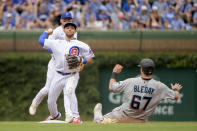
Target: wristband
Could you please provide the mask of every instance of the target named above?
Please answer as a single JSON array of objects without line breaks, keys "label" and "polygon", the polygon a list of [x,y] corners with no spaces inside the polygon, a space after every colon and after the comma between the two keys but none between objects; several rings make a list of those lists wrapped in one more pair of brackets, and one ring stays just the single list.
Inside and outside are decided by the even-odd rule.
[{"label": "wristband", "polygon": [[83,60],[83,64],[86,64],[87,63],[87,59],[84,58]]},{"label": "wristband", "polygon": [[48,36],[48,32],[46,31],[42,33],[44,34],[43,35],[46,37]]},{"label": "wristband", "polygon": [[116,72],[112,72],[111,79],[117,79],[117,73]]},{"label": "wristband", "polygon": [[43,47],[44,46],[44,42],[48,35],[48,33],[47,32],[43,32],[38,41],[41,46]]}]

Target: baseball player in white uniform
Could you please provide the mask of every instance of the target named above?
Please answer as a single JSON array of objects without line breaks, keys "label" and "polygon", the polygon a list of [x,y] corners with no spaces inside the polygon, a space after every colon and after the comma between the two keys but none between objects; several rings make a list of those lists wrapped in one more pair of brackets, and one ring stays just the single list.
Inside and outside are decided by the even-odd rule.
[{"label": "baseball player in white uniform", "polygon": [[154,71],[155,66],[154,61],[148,58],[146,58],[141,60],[140,65],[138,65],[142,68],[140,68],[141,76],[134,78],[130,78],[123,81],[117,82],[116,81],[116,77],[121,71],[123,67],[122,66],[117,64],[114,68],[112,74],[109,84],[109,90],[115,93],[118,93],[123,92],[123,99],[124,101],[122,105],[114,109],[109,113],[103,116],[101,111],[103,106],[99,103],[95,106],[94,111],[94,122],[99,123],[125,123],[140,122],[144,122],[148,121],[148,118],[152,113],[161,100],[166,99],[170,99],[177,100],[179,97],[179,92],[182,87],[181,85],[177,83],[173,85],[171,83],[171,89],[169,88],[164,84],[159,81],[153,80],[152,75]]},{"label": "baseball player in white uniform", "polygon": [[[54,63],[54,58],[51,50],[47,50],[51,53],[52,57],[50,61],[49,61],[47,73],[47,78],[45,86],[41,89],[33,100],[31,105],[29,109],[29,113],[32,115],[35,115],[36,111],[37,108],[44,98],[48,94],[52,79],[53,79],[55,70]],[[68,22],[72,21],[72,16],[70,12],[65,12],[63,13],[62,13],[60,21],[61,23],[61,25],[55,29],[51,35],[50,34],[49,39],[58,40],[65,40],[66,36],[64,30],[64,26],[66,22]],[[73,100],[73,104],[76,105],[72,107],[74,120],[73,119],[73,123],[79,123],[81,122],[78,110],[78,104],[76,99],[74,96]],[[77,31],[74,35],[74,39],[77,39]],[[64,99],[66,99],[65,95],[66,95],[65,91],[67,90],[65,88],[64,90]],[[64,104],[65,110],[66,112],[67,108],[65,105],[67,104]],[[64,100],[64,103],[66,103],[66,100]]]},{"label": "baseball player in white uniform", "polygon": [[[47,119],[47,120],[51,120],[58,119],[61,115],[58,111],[56,101],[64,87],[65,88],[66,98],[63,100],[66,100],[65,104],[66,110],[66,118],[65,122],[68,123],[73,121],[73,112],[71,108],[72,108],[73,104],[73,99],[71,98],[76,98],[75,91],[79,78],[80,65],[75,68],[71,68],[77,63],[79,65],[78,63],[88,64],[92,64],[93,62],[92,57],[93,59],[94,55],[92,51],[88,45],[80,41],[76,40],[74,40],[74,33],[76,33],[76,29],[77,27],[75,23],[69,22],[64,25],[64,30],[66,34],[66,40],[56,40],[46,39],[48,35],[52,34],[52,30],[48,30],[43,33],[40,37],[39,42],[45,49],[50,49],[53,53],[55,69],[54,76],[53,80],[52,80],[48,95],[48,106],[50,114],[50,115]],[[67,58],[68,54],[72,54],[71,63],[68,62],[69,58]]]}]

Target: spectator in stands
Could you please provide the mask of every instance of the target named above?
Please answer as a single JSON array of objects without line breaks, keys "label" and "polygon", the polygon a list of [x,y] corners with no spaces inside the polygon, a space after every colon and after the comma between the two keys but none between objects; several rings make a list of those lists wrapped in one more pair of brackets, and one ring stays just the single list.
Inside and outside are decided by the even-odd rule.
[{"label": "spectator in stands", "polygon": [[164,16],[164,25],[165,29],[171,29],[172,27],[171,23],[174,18],[174,13],[175,15],[174,8],[172,5],[170,5],[168,11],[165,13],[164,14],[163,18]]},{"label": "spectator in stands", "polygon": [[94,15],[90,15],[89,18],[89,22],[88,20],[87,24],[86,28],[88,29],[99,30],[102,28],[102,21],[96,21],[95,16]]},{"label": "spectator in stands", "polygon": [[152,13],[150,14],[151,18],[151,28],[154,29],[162,29],[162,26],[161,17],[158,11],[158,7],[157,6],[153,6],[152,9]]},{"label": "spectator in stands", "polygon": [[137,16],[138,29],[142,30],[147,29],[149,29],[150,25],[150,16],[148,10],[147,12],[147,8],[144,4],[141,8],[141,11]]},{"label": "spectator in stands", "polygon": [[131,5],[135,5],[137,8],[138,4],[138,1],[136,0],[126,0],[126,3],[124,3],[123,7],[122,11],[123,9],[123,12],[130,12],[130,7]]},{"label": "spectator in stands", "polygon": [[52,8],[49,13],[49,21],[51,21],[54,25],[53,26],[57,25],[58,27],[61,23],[60,22],[61,15],[62,13],[63,12],[59,10],[58,5],[59,7],[59,2],[56,2],[56,3],[52,5]]},{"label": "spectator in stands", "polygon": [[130,12],[127,14],[129,19],[130,24],[130,28],[133,29],[137,29],[137,24],[136,20],[137,16],[137,13],[135,9],[136,9],[135,5],[131,5],[130,8]]},{"label": "spectator in stands", "polygon": [[107,11],[112,14],[114,11],[114,7],[118,7],[118,1],[116,0],[117,1],[113,0],[109,0],[109,3],[106,4]]},{"label": "spectator in stands", "polygon": [[53,8],[53,4],[48,1],[50,0],[41,0],[41,5],[45,7],[45,10],[46,14],[49,14],[50,10],[54,9]]},{"label": "spectator in stands", "polygon": [[7,6],[12,6],[13,8],[14,4],[13,5],[12,0],[2,0],[3,4],[4,2],[3,11],[6,12],[7,10]]},{"label": "spectator in stands", "polygon": [[106,30],[110,28],[111,28],[111,23],[110,14],[107,10],[107,8],[103,5],[100,6],[100,10],[99,17],[98,18],[100,19],[97,19],[102,21],[102,30]]},{"label": "spectator in stands", "polygon": [[64,0],[64,2],[68,5],[72,3],[74,1],[72,0]]},{"label": "spectator in stands", "polygon": [[18,14],[13,8],[11,5],[8,5],[7,7],[7,11],[3,13],[2,24],[4,26],[11,25],[9,26],[10,28],[8,29],[13,29],[15,26],[16,25],[20,22],[19,21],[20,18]]},{"label": "spectator in stands", "polygon": [[22,12],[26,9],[24,9],[27,5],[27,3],[28,5],[27,0],[12,0],[12,1],[14,5],[15,10],[16,10],[19,15],[23,13]]},{"label": "spectator in stands", "polygon": [[100,20],[96,20],[94,15],[90,15],[90,19],[87,23],[87,29],[100,30],[108,30],[106,29],[110,28],[110,24],[109,17],[108,17],[105,15],[101,15],[99,16]]},{"label": "spectator in stands", "polygon": [[[88,29],[98,29],[99,26],[102,30],[112,29],[117,30],[126,30],[139,28],[140,29],[150,29],[148,28],[157,29],[172,29],[176,30],[183,29],[181,19],[183,20],[185,30],[191,29],[191,25],[195,27],[197,22],[196,17],[197,0],[158,0],[153,2],[153,0],[88,0],[0,0],[0,26],[1,24],[3,29],[6,22],[10,30],[11,29],[29,29],[55,27],[59,25],[59,20],[62,12],[69,11],[73,14],[74,20],[82,29],[86,29],[86,25]],[[174,18],[174,14],[175,12],[179,13],[179,17]],[[172,28],[172,22],[177,24],[178,25]],[[96,23],[98,26],[92,26]],[[28,11],[29,8],[32,11]],[[9,15],[6,14],[9,13]]]},{"label": "spectator in stands", "polygon": [[101,1],[101,5],[106,6],[107,3],[109,3],[109,0],[99,0]]},{"label": "spectator in stands", "polygon": [[195,10],[195,12],[193,16],[193,24],[192,24],[195,29],[197,29],[197,3],[194,4]]},{"label": "spectator in stands", "polygon": [[121,12],[119,12],[118,16],[119,22],[117,26],[117,29],[120,30],[124,30],[125,29],[124,24],[124,14]]},{"label": "spectator in stands", "polygon": [[171,23],[173,31],[174,30],[184,30],[185,26],[185,24],[181,18],[179,17],[179,13],[175,13],[174,19],[173,19]]},{"label": "spectator in stands", "polygon": [[[112,29],[115,30],[119,30],[120,28],[120,20],[122,16],[123,18],[123,14],[119,9],[119,8],[115,6],[113,10],[115,11],[111,14],[112,25]],[[120,17],[119,15],[120,13]]]},{"label": "spectator in stands", "polygon": [[178,10],[180,14],[180,15],[186,23],[190,24],[191,22],[191,16],[192,6],[190,2],[188,1],[190,0],[183,0],[183,2],[179,4],[178,8],[179,6]]},{"label": "spectator in stands", "polygon": [[3,10],[5,5],[5,1],[0,1],[0,26],[2,23],[2,19],[4,11],[5,10]]},{"label": "spectator in stands", "polygon": [[33,8],[31,6],[27,6],[22,13],[20,19],[21,17],[20,23],[17,28],[24,29],[32,29],[33,27],[33,23],[36,19],[33,13]]},{"label": "spectator in stands", "polygon": [[72,7],[72,3],[68,5],[67,4],[66,5],[64,1],[60,0],[54,0],[54,5],[56,9],[60,12],[60,14],[63,12],[65,12]]},{"label": "spectator in stands", "polygon": [[81,17],[82,15],[80,11],[80,6],[75,4],[73,6],[72,4],[72,9],[71,13],[73,17],[73,21],[76,23],[79,28],[82,22],[81,19],[82,21]]},{"label": "spectator in stands", "polygon": [[175,7],[177,3],[177,1],[181,1],[183,0],[165,0],[168,5],[173,5],[171,6]]},{"label": "spectator in stands", "polygon": [[151,7],[148,1],[149,0],[142,0],[142,2],[138,5],[136,9],[138,11],[136,12],[141,12],[142,10],[142,5],[144,7],[145,5],[147,9],[145,10],[149,13],[151,13],[152,9],[151,11]]},{"label": "spectator in stands", "polygon": [[1,31],[3,29],[4,30],[8,29],[7,30],[15,29],[15,21],[13,21],[13,17],[11,13],[7,13],[3,16],[7,18],[4,18],[4,22],[2,27],[1,25]]},{"label": "spectator in stands", "polygon": [[39,25],[40,28],[47,28],[51,27],[51,24],[48,18],[50,17],[48,15],[45,8],[47,7],[43,4],[41,4],[41,6],[39,8],[38,16],[36,20],[36,21]]},{"label": "spectator in stands", "polygon": [[112,24],[112,28],[115,30],[129,30],[130,28],[130,23],[129,19],[125,18],[128,16],[125,17],[123,13],[124,12],[119,11],[117,8],[113,8],[116,10],[113,10],[117,13],[112,14],[112,22],[113,20]]},{"label": "spectator in stands", "polygon": [[110,18],[110,14],[107,10],[107,8],[103,5],[101,5],[99,11],[98,20],[102,20],[104,18]]},{"label": "spectator in stands", "polygon": [[192,1],[194,4],[197,3],[197,0],[192,0]]},{"label": "spectator in stands", "polygon": [[92,0],[89,4],[90,7],[88,8],[91,8],[92,13],[96,14],[96,20],[100,19],[98,18],[101,4],[100,0]]},{"label": "spectator in stands", "polygon": [[102,26],[101,30],[105,31],[109,29],[111,29],[111,20],[108,16],[104,15],[100,16],[100,18],[102,22]]},{"label": "spectator in stands", "polygon": [[157,0],[159,1],[154,1],[153,6],[156,6],[158,8],[158,12],[162,17],[163,15],[167,10],[168,8],[168,4],[164,1],[166,0]]},{"label": "spectator in stands", "polygon": [[[91,6],[89,5],[84,5],[88,8],[84,8],[83,18],[82,21],[84,24],[83,24],[85,27],[90,20],[90,15],[91,17],[93,16],[95,20],[96,18],[96,13],[92,11]],[[91,19],[91,24],[93,20],[93,19],[92,17]]]}]

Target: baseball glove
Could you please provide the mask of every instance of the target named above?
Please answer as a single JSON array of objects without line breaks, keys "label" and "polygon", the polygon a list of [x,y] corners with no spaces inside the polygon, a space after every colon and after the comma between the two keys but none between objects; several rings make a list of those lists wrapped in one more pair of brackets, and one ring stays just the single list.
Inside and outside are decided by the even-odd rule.
[{"label": "baseball glove", "polygon": [[74,69],[78,67],[79,67],[79,66],[82,62],[82,57],[70,54],[66,54],[66,58],[69,69]]}]

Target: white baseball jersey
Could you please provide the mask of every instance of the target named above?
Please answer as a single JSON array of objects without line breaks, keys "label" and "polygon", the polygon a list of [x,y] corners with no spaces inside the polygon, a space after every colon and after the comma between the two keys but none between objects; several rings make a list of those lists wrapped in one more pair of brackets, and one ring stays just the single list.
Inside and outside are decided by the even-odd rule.
[{"label": "white baseball jersey", "polygon": [[119,107],[121,111],[125,115],[132,118],[135,118],[143,120],[148,120],[148,118],[152,113],[156,107],[159,102],[164,99],[174,99],[176,95],[175,91],[174,91],[170,89],[164,84],[159,81],[157,81],[153,79],[149,80],[145,80],[140,77],[136,77],[138,78],[130,78],[123,81],[118,82],[114,82],[112,86],[112,90],[114,93],[118,93],[123,92],[123,104]]},{"label": "white baseball jersey", "polygon": [[95,56],[94,55],[92,51],[88,45],[80,41],[76,40],[72,40],[68,41],[64,40],[55,40],[45,39],[44,46],[44,48],[49,49],[51,49],[53,51],[54,63],[56,70],[57,71],[59,71],[63,73],[74,72],[79,72],[80,68],[81,67],[74,69],[70,70],[67,65],[66,60],[65,54],[74,54],[80,56],[84,58],[91,57],[91,58]]},{"label": "white baseball jersey", "polygon": [[[65,85],[66,85],[64,89],[64,104],[66,113],[68,114],[72,112],[74,117],[76,117],[76,119],[79,115],[78,109],[76,96],[75,93],[74,93],[78,83],[79,75],[77,72],[75,75],[71,75],[67,76],[67,79],[60,82],[61,81],[56,81],[59,80],[59,77],[55,77],[57,73],[56,71],[55,64],[54,60],[55,60],[54,54],[50,54],[52,55],[52,57],[50,61],[49,61],[47,74],[47,78],[45,86],[41,89],[34,99],[33,102],[37,104],[35,105],[39,105],[47,94],[49,95],[48,98],[48,102],[53,104],[51,104],[49,107],[50,114],[54,116],[57,115],[58,111],[57,112],[57,107],[56,103],[52,103],[55,101],[54,100],[58,98],[59,94],[60,93],[62,89],[61,88],[57,88],[55,87],[64,86],[60,84],[62,83]],[[53,32],[53,34],[49,36],[49,39],[59,40],[57,39],[65,40],[66,36],[63,30],[62,26],[58,26]],[[67,98],[69,97],[65,94],[70,92],[70,88],[72,88],[73,93],[71,97]],[[75,33],[74,38],[77,39],[77,33]],[[72,101],[72,106],[70,105],[70,101]],[[65,42],[61,43],[63,44],[67,43]],[[56,45],[59,46],[59,44]],[[53,53],[55,51],[51,52]],[[53,82],[54,84],[51,83]],[[50,91],[51,90],[53,91]]]},{"label": "white baseball jersey", "polygon": [[[62,27],[63,26],[61,26],[57,27],[54,31],[53,29],[53,33],[50,35],[49,35],[48,39],[55,40],[65,40],[66,38],[65,32],[64,31]],[[52,57],[50,61],[49,60],[48,68],[53,68],[54,64],[54,60],[53,55],[52,53]],[[74,35],[74,39],[78,40],[77,39],[77,31]]]}]

